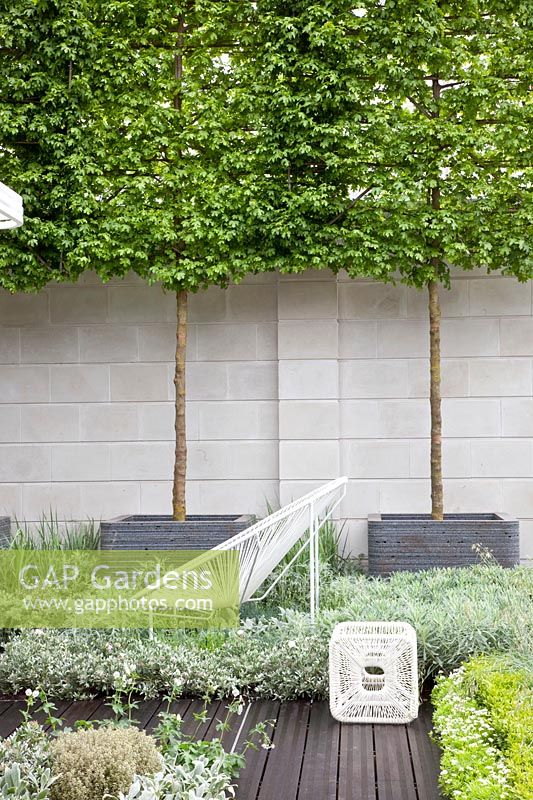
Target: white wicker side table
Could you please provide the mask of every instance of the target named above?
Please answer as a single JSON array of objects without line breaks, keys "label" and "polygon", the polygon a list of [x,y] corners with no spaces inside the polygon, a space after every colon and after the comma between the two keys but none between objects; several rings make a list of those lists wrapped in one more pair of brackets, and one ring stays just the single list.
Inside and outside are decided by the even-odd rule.
[{"label": "white wicker side table", "polygon": [[416,718],[418,713],[417,647],[415,630],[408,623],[394,622],[344,622],[336,625],[330,641],[329,656],[330,711],[333,717],[341,722],[405,724]]}]

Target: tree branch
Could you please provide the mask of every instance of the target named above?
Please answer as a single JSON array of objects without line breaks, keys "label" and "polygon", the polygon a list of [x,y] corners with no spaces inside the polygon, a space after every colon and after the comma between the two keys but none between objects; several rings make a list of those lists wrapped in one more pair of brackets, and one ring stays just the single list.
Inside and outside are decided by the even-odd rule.
[{"label": "tree branch", "polygon": [[432,114],[424,105],[420,103],[415,100],[410,96],[406,97],[422,114],[428,118],[432,118]]},{"label": "tree branch", "polygon": [[328,221],[327,225],[333,225],[344,216],[347,214],[350,209],[354,207],[359,200],[360,200],[375,188],[373,186],[364,190],[357,195],[349,204],[346,208],[335,217],[329,221]]}]

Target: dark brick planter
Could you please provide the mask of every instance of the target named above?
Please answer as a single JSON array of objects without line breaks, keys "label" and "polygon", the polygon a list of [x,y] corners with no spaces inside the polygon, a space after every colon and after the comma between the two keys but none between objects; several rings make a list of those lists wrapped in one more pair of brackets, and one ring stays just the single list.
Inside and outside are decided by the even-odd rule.
[{"label": "dark brick planter", "polygon": [[396,571],[415,571],[436,567],[451,567],[466,566],[479,563],[479,558],[471,546],[478,545],[489,550],[502,566],[511,567],[519,564],[519,521],[505,514],[488,513],[484,514],[446,514],[444,521],[431,520],[430,515],[414,514],[394,514],[372,515],[368,518],[368,562],[370,575],[386,575]]},{"label": "dark brick planter", "polygon": [[0,548],[4,548],[8,546],[11,539],[11,521],[9,517],[0,517]]},{"label": "dark brick planter", "polygon": [[249,527],[255,522],[255,517],[248,515],[212,515],[189,516],[185,522],[175,522],[170,516],[158,515],[132,515],[101,522],[101,549],[165,550],[182,549],[210,549]]}]

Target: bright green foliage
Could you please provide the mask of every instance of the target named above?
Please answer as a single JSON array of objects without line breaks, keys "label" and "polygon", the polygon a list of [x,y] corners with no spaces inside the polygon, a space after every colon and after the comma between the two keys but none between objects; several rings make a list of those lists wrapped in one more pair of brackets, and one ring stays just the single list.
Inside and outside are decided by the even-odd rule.
[{"label": "bright green foliage", "polygon": [[92,146],[84,122],[86,110],[95,90],[93,63],[98,61],[98,35],[90,19],[88,4],[85,0],[47,0],[37,3],[32,0],[0,0],[0,179],[24,197],[25,223],[22,228],[1,232],[0,261],[0,285],[13,291],[38,289],[50,279],[72,279],[85,265],[80,249],[80,240],[91,221],[92,208],[86,188],[91,169]]},{"label": "bright green foliage", "polygon": [[468,800],[500,799],[529,800],[533,797],[533,663],[522,663],[509,655],[474,658],[451,676],[440,678],[431,696],[435,706],[434,724],[443,752],[441,762],[441,785],[447,797]]},{"label": "bright green foliage", "polygon": [[231,51],[237,59],[239,38],[248,2],[205,0],[171,3],[166,0],[46,0],[2,2],[0,64],[2,71],[0,118],[0,177],[23,195],[26,211],[26,226],[7,235],[0,256],[0,284],[12,290],[36,290],[50,278],[74,280],[85,268],[95,269],[104,280],[132,269],[150,281],[160,280],[167,288],[193,290],[241,276],[245,265],[234,244],[242,202],[230,156],[244,136],[231,99],[233,76],[228,66]]},{"label": "bright green foliage", "polygon": [[252,76],[245,79],[249,113],[255,116],[258,133],[249,206],[258,222],[256,245],[282,268],[322,267],[347,268],[352,275],[368,273],[377,278],[389,278],[398,269],[405,281],[422,287],[434,278],[448,284],[450,263],[468,269],[480,266],[511,272],[524,281],[532,276],[531,243],[531,179],[530,4],[513,0],[396,0],[384,3],[362,0],[358,8],[346,0],[296,1],[258,0],[253,61],[245,66]]},{"label": "bright green foliage", "polygon": [[[0,0],[0,177],[24,195],[27,222],[23,229],[1,234],[0,283],[13,290],[38,288],[50,277],[73,279],[89,265],[105,278],[133,269],[149,280],[162,280],[168,288],[194,290],[214,282],[223,285],[250,269],[330,267],[387,280],[398,269],[406,281],[422,286],[433,278],[448,282],[448,264],[506,270],[523,280],[531,278],[531,120],[529,3],[504,0],[362,2],[358,8],[346,0],[257,0],[181,0],[175,4],[164,0]],[[438,192],[438,210],[429,202],[432,189]]]},{"label": "bright green foliage", "polygon": [[212,283],[225,285],[231,277],[238,278],[242,272],[237,253],[232,253],[239,210],[234,171],[229,156],[238,145],[239,127],[230,101],[233,77],[228,65],[231,52],[235,52],[246,4],[233,0],[222,3],[211,0],[184,1],[170,4],[167,0],[101,0],[101,28],[113,46],[104,91],[92,111],[99,147],[97,170],[92,190],[100,199],[93,239],[86,244],[92,261],[104,278],[119,270],[133,269],[150,280],[160,280],[167,289],[195,291]]},{"label": "bright green foliage", "polygon": [[496,744],[496,735],[487,710],[479,706],[465,688],[464,671],[462,667],[455,673],[439,681],[431,695],[435,709],[433,717],[434,726],[442,751],[440,766],[440,784],[445,797],[456,800],[510,800],[509,770]]},{"label": "bright green foliage", "polygon": [[524,800],[533,798],[533,656],[530,652],[529,663],[525,662],[516,664],[508,657],[478,658],[468,664],[465,677],[470,690],[482,706],[488,709],[500,748],[506,756],[516,797]]},{"label": "bright green foliage", "polygon": [[245,35],[248,56],[237,69],[241,87],[236,97],[253,133],[240,155],[249,216],[246,232],[250,249],[254,249],[257,269],[268,266],[285,271],[298,271],[310,268],[337,267],[354,262],[358,248],[364,243],[346,240],[345,230],[350,221],[350,187],[366,186],[371,144],[365,141],[362,120],[369,106],[372,87],[358,77],[365,72],[366,54],[348,33],[348,26],[357,21],[350,13],[350,3],[327,0],[319,3],[300,0],[289,3],[278,0],[258,0],[254,21]]}]

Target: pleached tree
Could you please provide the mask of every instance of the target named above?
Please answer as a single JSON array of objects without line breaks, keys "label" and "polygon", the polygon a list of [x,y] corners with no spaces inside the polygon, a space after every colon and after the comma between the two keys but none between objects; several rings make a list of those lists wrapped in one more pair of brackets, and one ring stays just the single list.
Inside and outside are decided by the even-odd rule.
[{"label": "pleached tree", "polygon": [[303,1],[257,0],[253,53],[245,65],[246,76],[242,81],[257,139],[251,161],[250,209],[255,246],[283,268],[327,267],[381,280],[398,280],[427,290],[430,342],[431,464],[432,518],[443,520],[442,446],[439,287],[450,287],[451,268],[496,270],[527,282],[533,275],[532,265],[530,11],[528,3],[503,0],[361,2],[357,7],[346,0]]},{"label": "pleached tree", "polygon": [[16,1],[0,6],[1,43],[0,178],[24,195],[28,224],[3,236],[7,244],[0,249],[0,284],[12,290],[34,290],[51,278],[72,280],[90,266],[104,279],[132,270],[176,293],[176,451],[172,514],[177,521],[185,517],[185,360],[187,296],[210,285],[224,286],[251,270],[328,268],[426,287],[429,294],[432,432],[432,515],[442,519],[439,286],[449,286],[451,266],[506,271],[525,281],[531,277],[530,239],[531,209],[530,80],[528,76],[529,9],[527,3],[502,0],[362,2],[358,8],[346,0],[256,0],[178,0],[77,0]]},{"label": "pleached tree", "polygon": [[174,520],[186,519],[186,400],[185,369],[188,295],[212,285],[224,287],[243,276],[248,264],[236,238],[242,204],[233,159],[243,142],[246,130],[235,117],[233,74],[229,64],[241,57],[240,39],[253,4],[238,1],[188,0],[171,3],[166,0],[52,0],[36,5],[30,0],[20,0],[5,6],[1,21],[3,78],[1,90],[5,100],[0,109],[0,172],[24,197],[27,215],[26,227],[13,233],[0,253],[0,285],[13,291],[40,289],[49,279],[74,280],[88,267],[105,280],[132,271],[176,294],[175,423],[176,445],[172,508]]},{"label": "pleached tree", "polygon": [[99,27],[111,44],[104,86],[91,112],[95,138],[99,141],[92,192],[98,199],[93,238],[87,245],[87,257],[103,278],[128,268],[176,295],[175,420],[176,444],[172,507],[174,521],[184,521],[186,516],[186,395],[185,370],[188,295],[212,285],[223,287],[243,276],[248,264],[237,247],[235,230],[239,227],[240,192],[232,159],[242,145],[243,133],[232,100],[235,90],[231,63],[239,57],[240,41],[251,5],[237,0],[221,3],[212,0],[183,0],[174,4],[164,0],[117,0],[112,3],[101,3]]}]

